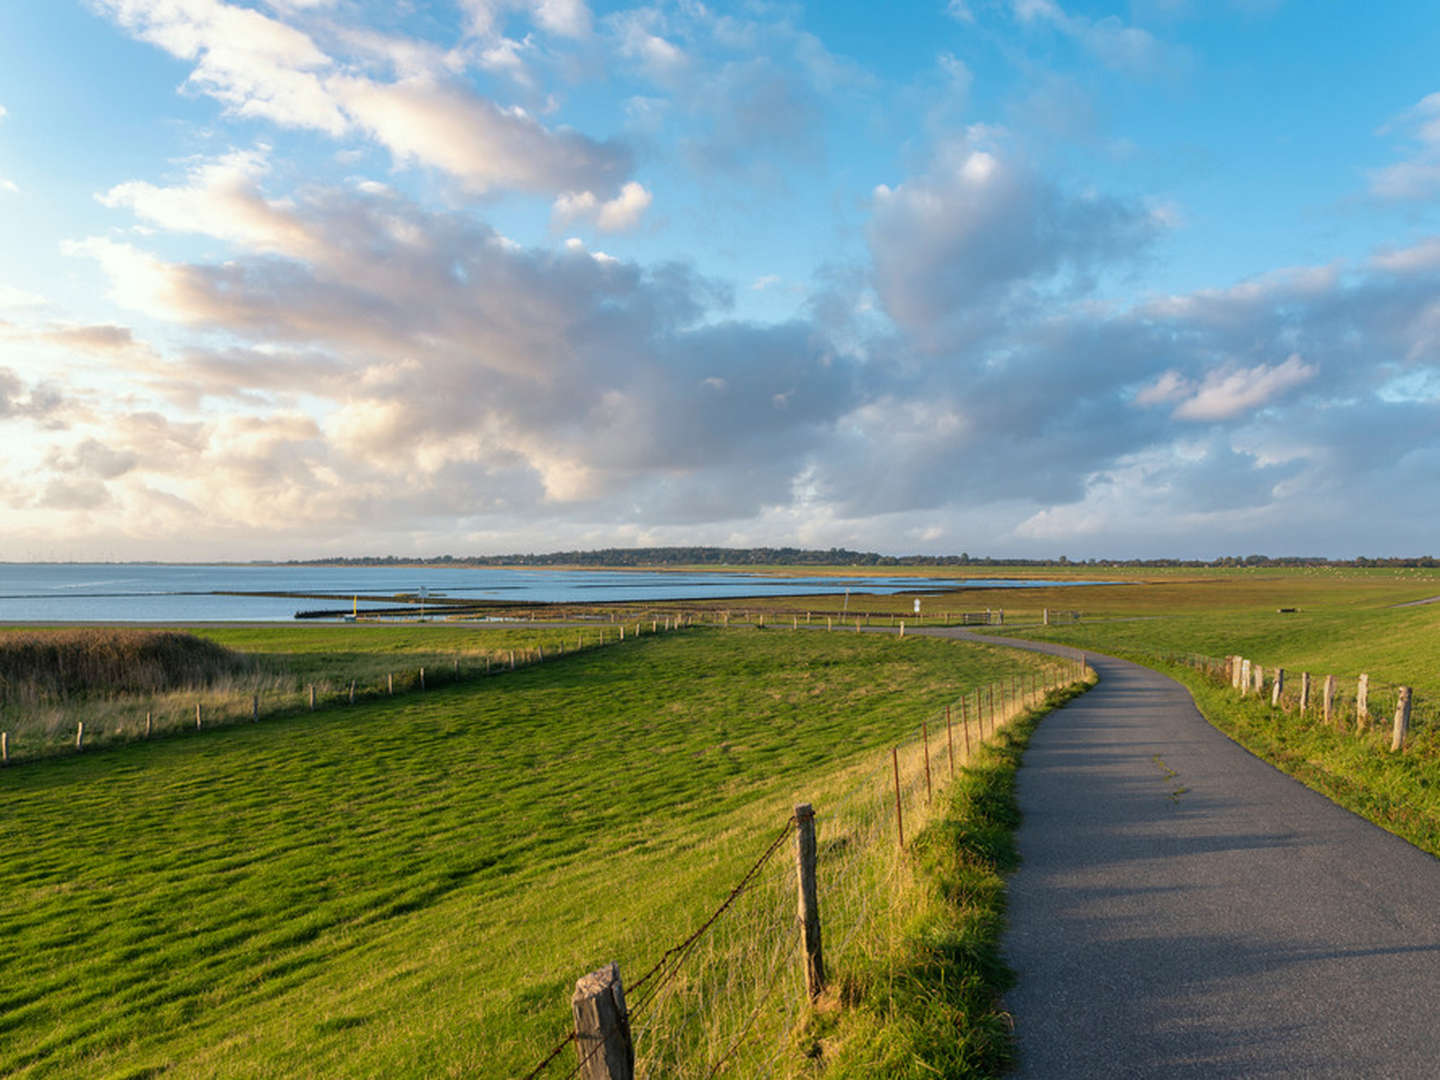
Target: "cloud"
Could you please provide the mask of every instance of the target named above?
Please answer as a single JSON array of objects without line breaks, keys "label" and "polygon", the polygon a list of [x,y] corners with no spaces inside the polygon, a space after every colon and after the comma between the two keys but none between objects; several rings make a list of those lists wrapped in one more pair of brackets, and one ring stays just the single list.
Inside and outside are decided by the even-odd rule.
[{"label": "cloud", "polygon": [[106,352],[129,349],[136,343],[129,328],[112,325],[92,325],[59,327],[37,334],[38,339],[64,347],[89,351]]},{"label": "cloud", "polygon": [[1165,44],[1144,29],[1127,23],[1113,15],[1097,19],[1067,14],[1055,0],[1012,0],[1012,11],[1019,22],[1033,26],[1048,25],[1073,40],[1107,67],[1133,75],[1150,77],[1188,68],[1190,58],[1182,49]]},{"label": "cloud", "polygon": [[601,232],[627,231],[636,227],[652,202],[652,194],[637,182],[632,181],[626,183],[614,199],[602,203],[593,192],[566,193],[557,198],[552,209],[552,221],[561,226],[580,220],[593,222]]},{"label": "cloud", "polygon": [[[266,120],[285,127],[318,131],[335,138],[364,133],[386,148],[399,164],[434,167],[451,174],[472,194],[504,189],[547,192],[589,190],[608,194],[618,188],[630,166],[629,151],[616,144],[596,141],[573,131],[548,129],[519,107],[503,107],[431,69],[444,64],[410,62],[426,50],[411,43],[390,42],[382,49],[406,74],[388,83],[350,70],[298,28],[257,11],[213,0],[96,0],[97,4],[129,32],[195,65],[187,85],[218,100],[234,115]],[[538,5],[538,14],[558,26],[584,8],[557,0]],[[369,53],[378,48],[374,36],[349,38]]]},{"label": "cloud", "polygon": [[587,5],[581,0],[461,0],[461,6],[467,15],[471,32],[484,37],[495,37],[501,34],[501,22],[506,12],[517,11],[526,13],[538,27],[550,33],[569,38],[583,38],[591,32],[592,16]]},{"label": "cloud", "polygon": [[55,386],[47,384],[32,384],[27,386],[13,369],[0,366],[0,421],[22,418],[37,419],[51,416],[59,411],[65,403],[65,399]]},{"label": "cloud", "polygon": [[1166,371],[1154,382],[1135,395],[1136,405],[1146,406],[1164,403],[1175,403],[1174,417],[1181,420],[1204,421],[1229,420],[1267,404],[1289,390],[1310,381],[1317,373],[1317,368],[1304,362],[1296,353],[1277,365],[1258,365],[1248,368],[1224,367],[1207,373],[1198,384],[1173,370]]},{"label": "cloud", "polygon": [[1380,133],[1405,132],[1411,144],[1411,155],[1406,159],[1370,172],[1370,191],[1378,198],[1393,201],[1410,201],[1425,200],[1440,191],[1440,91],[1428,95],[1382,127]]},{"label": "cloud", "polygon": [[1161,230],[1153,214],[1141,205],[1098,194],[1064,192],[1020,159],[973,135],[941,146],[928,171],[893,188],[883,185],[876,190],[869,236],[877,292],[892,318],[910,333],[930,340],[969,320],[991,317],[1000,306],[1036,290],[1086,288],[1091,275],[1107,264],[1133,257]]},{"label": "cloud", "polygon": [[20,188],[12,181],[4,177],[0,177],[0,191],[9,194],[20,194]]}]

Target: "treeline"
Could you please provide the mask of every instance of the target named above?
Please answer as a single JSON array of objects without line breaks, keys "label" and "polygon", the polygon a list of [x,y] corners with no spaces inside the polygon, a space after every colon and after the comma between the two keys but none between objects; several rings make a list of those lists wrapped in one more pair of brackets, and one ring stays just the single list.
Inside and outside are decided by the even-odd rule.
[{"label": "treeline", "polygon": [[723,567],[749,566],[924,567],[975,566],[1069,567],[1074,566],[1156,568],[1275,567],[1438,567],[1440,563],[1434,556],[1334,559],[1306,556],[1231,555],[1208,560],[1092,558],[1074,561],[1063,555],[1053,558],[1032,558],[959,555],[889,555],[838,548],[822,550],[790,547],[730,548],[694,547],[611,548],[595,550],[479,556],[442,555],[425,558],[392,555],[290,561],[287,565],[388,566],[401,565],[516,566],[572,566],[610,568],[696,565]]}]

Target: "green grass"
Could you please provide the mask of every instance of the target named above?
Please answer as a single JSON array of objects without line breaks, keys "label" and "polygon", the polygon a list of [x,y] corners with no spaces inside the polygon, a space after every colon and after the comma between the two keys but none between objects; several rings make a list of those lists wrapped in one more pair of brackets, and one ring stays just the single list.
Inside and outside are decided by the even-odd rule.
[{"label": "green grass", "polygon": [[1014,982],[999,950],[1005,923],[1005,876],[1019,865],[1012,834],[1020,821],[1014,782],[1025,746],[1044,713],[1083,691],[1079,686],[1050,693],[1045,702],[1008,725],[966,765],[938,815],[915,837],[908,854],[913,886],[920,898],[893,945],[850,974],[837,993],[846,1008],[815,1016],[811,1037],[827,1048],[826,1080],[867,1080],[873,1076],[907,1080],[980,1078],[999,1075],[1013,1063],[1012,1027],[999,998]]},{"label": "green grass", "polygon": [[[713,907],[798,801],[812,801],[823,816],[836,785],[872,771],[892,743],[913,739],[918,720],[980,682],[1032,670],[1036,658],[937,640],[755,630],[662,635],[432,692],[29,764],[0,772],[0,896],[0,1074],[25,1076],[310,1077],[507,1075],[523,1073],[566,1027],[573,979],[613,958],[630,974],[645,967]],[[286,649],[327,656],[327,649],[409,656],[444,641],[432,629],[342,628],[274,631]],[[228,629],[212,636],[228,646],[259,652],[267,634]]]},{"label": "green grass", "polygon": [[428,686],[476,678],[509,666],[512,652],[517,664],[528,663],[542,650],[547,655],[617,640],[618,628],[607,625],[577,629],[542,625],[438,624],[302,624],[267,627],[214,627],[174,630],[0,628],[0,730],[8,732],[12,760],[63,753],[73,749],[77,722],[84,722],[88,748],[141,737],[149,715],[153,734],[193,731],[197,703],[207,726],[250,721],[254,697],[266,717],[307,708],[312,685],[321,707],[347,702],[352,681],[359,700],[383,697],[416,689],[423,668]]}]

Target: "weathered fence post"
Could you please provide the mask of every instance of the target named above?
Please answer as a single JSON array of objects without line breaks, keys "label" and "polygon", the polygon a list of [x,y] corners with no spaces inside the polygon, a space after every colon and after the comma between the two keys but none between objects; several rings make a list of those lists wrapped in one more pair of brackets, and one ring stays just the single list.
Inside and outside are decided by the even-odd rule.
[{"label": "weathered fence post", "polygon": [[588,1080],[634,1080],[634,1055],[628,1016],[618,964],[613,963],[577,980],[572,1000],[576,1044],[580,1065],[576,1074]]},{"label": "weathered fence post", "polygon": [[905,625],[903,619],[899,623],[899,631],[898,636],[903,639],[905,632]]},{"label": "weathered fence post", "polygon": [[316,688],[314,684],[309,684],[308,691],[309,710],[313,712],[316,708]]},{"label": "weathered fence post", "polygon": [[77,723],[77,729],[75,746],[77,751],[83,751],[83,746],[84,726],[82,720]]},{"label": "weathered fence post", "polygon": [[1050,626],[1050,615],[1048,607],[1042,609],[1042,625],[1046,626]]},{"label": "weathered fence post", "polygon": [[897,819],[897,834],[899,847],[903,848],[903,820],[901,802],[901,792],[898,768],[898,748],[892,746],[892,762],[894,774],[896,811]]},{"label": "weathered fence post", "polygon": [[1361,674],[1358,678],[1357,684],[1356,707],[1356,720],[1357,730],[1362,732],[1368,729],[1370,720],[1368,706],[1368,674]]},{"label": "weathered fence post", "polygon": [[1242,659],[1240,666],[1239,688],[1242,697],[1249,693],[1252,674],[1252,662],[1248,659]]},{"label": "weathered fence post", "polygon": [[356,681],[352,679],[349,685],[349,704],[353,705],[355,698]]},{"label": "weathered fence post", "polygon": [[1327,673],[1323,686],[1322,697],[1324,721],[1327,725],[1332,723],[1335,691],[1335,676]]},{"label": "weathered fence post", "polygon": [[[509,652],[509,667],[512,672],[515,668],[515,656],[514,651],[512,648]],[[620,640],[623,640],[624,632],[623,625],[620,628]]]},{"label": "weathered fence post", "polygon": [[425,676],[425,670],[422,665],[418,670],[419,689],[423,691],[426,689]]},{"label": "weathered fence post", "polygon": [[816,870],[817,846],[814,811],[810,804],[801,804],[795,808],[798,893],[798,910],[805,956],[805,977],[808,996],[813,1001],[823,992],[825,980],[818,901]]},{"label": "weathered fence post", "polygon": [[0,732],[0,765],[8,765],[8,732]]},{"label": "weathered fence post", "polygon": [[833,617],[827,615],[827,632],[833,630]]},{"label": "weathered fence post", "polygon": [[1276,668],[1274,673],[1271,700],[1272,707],[1278,707],[1281,703],[1284,691],[1285,673],[1284,668]]},{"label": "weathered fence post", "polygon": [[922,720],[922,736],[925,759],[925,771],[927,790],[927,795],[926,802],[928,806],[931,802],[933,793],[932,788],[930,762],[930,758],[928,746],[928,726],[926,721]]},{"label": "weathered fence post", "polygon": [[1252,670],[1253,680],[1253,690],[1256,695],[1263,698],[1264,680],[1264,671],[1261,665],[1255,664]]},{"label": "weathered fence post", "polygon": [[1398,687],[1397,703],[1395,712],[1391,751],[1403,751],[1411,712],[1411,687]]},{"label": "weathered fence post", "polygon": [[388,694],[393,696],[394,692],[393,673],[387,673],[387,690]]},{"label": "weathered fence post", "polygon": [[1300,702],[1300,711],[1302,715],[1308,710],[1310,698],[1311,680],[1311,675],[1307,672],[1303,672],[1301,679]]},{"label": "weathered fence post", "polygon": [[948,703],[946,706],[946,726],[950,777],[953,782],[954,776],[954,752],[951,719],[951,707]]},{"label": "weathered fence post", "polygon": [[202,726],[202,712],[201,705],[198,701],[195,706],[195,723],[198,731]]}]

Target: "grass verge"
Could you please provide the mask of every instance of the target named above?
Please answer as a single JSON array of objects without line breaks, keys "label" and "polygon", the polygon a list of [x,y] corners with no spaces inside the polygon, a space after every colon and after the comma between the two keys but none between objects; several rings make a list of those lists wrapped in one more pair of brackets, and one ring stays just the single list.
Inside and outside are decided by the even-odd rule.
[{"label": "grass verge", "polygon": [[836,1008],[818,1010],[812,1032],[816,1055],[825,1059],[824,1080],[885,1076],[896,1080],[987,1077],[1001,1074],[1014,1061],[1011,1021],[1001,1007],[1001,996],[1014,980],[999,951],[1005,923],[1005,876],[1018,865],[1013,833],[1019,822],[1014,780],[1029,738],[1044,715],[1089,687],[1078,685],[1048,693],[1043,704],[1016,718],[976,753],[946,797],[946,806],[910,843],[907,862],[912,888],[920,897],[890,949],[845,976],[835,989]]}]

